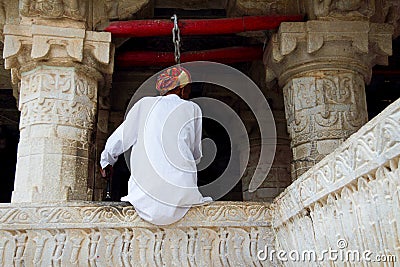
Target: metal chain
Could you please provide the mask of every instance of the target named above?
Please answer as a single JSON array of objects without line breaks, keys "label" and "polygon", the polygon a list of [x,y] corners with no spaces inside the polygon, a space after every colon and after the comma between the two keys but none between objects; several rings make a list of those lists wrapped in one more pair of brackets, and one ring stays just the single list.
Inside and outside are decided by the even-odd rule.
[{"label": "metal chain", "polygon": [[171,18],[171,19],[174,23],[174,26],[172,30],[173,40],[174,45],[175,49],[175,62],[178,64],[180,64],[180,56],[181,58],[180,51],[181,43],[180,30],[178,24],[178,19],[176,14],[174,14]]}]

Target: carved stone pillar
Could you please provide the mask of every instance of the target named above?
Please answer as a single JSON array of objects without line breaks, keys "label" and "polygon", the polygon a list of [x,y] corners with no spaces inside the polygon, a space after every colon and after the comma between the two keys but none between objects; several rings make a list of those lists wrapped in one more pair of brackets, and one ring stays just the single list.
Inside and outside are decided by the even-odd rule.
[{"label": "carved stone pillar", "polygon": [[112,73],[112,60],[111,37],[109,33],[92,32],[81,28],[62,28],[54,26],[38,25],[5,25],[4,30],[4,49],[5,67],[12,70],[13,82],[19,82],[19,108],[21,112],[20,127],[20,137],[15,185],[11,202],[49,202],[75,200],[91,200],[93,177],[94,173],[93,130],[96,119],[98,89],[103,85],[103,74]]},{"label": "carved stone pillar", "polygon": [[271,80],[276,77],[283,90],[288,131],[291,139],[291,146],[293,154],[292,173],[292,180],[302,174],[332,151],[349,136],[360,128],[367,120],[367,112],[364,83],[370,80],[372,66],[377,63],[384,65],[387,61],[387,56],[391,54],[392,26],[385,24],[377,24],[359,21],[310,21],[302,23],[282,23],[278,33],[273,38],[264,58],[264,62],[267,66],[267,79]]}]

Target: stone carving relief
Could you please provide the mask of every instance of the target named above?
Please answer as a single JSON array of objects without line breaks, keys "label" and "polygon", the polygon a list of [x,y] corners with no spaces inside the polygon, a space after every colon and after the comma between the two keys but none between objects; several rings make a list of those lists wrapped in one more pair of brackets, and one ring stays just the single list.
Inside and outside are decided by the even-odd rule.
[{"label": "stone carving relief", "polygon": [[[93,147],[93,131],[97,106],[97,98],[98,88],[103,85],[103,73],[111,74],[113,70],[112,57],[111,34],[103,32],[93,32],[75,28],[62,28],[35,24],[33,25],[6,25],[4,31],[5,36],[4,49],[5,67],[12,70],[13,81],[19,84],[19,108],[21,112],[20,125],[20,142],[18,154],[15,189],[12,198],[12,202],[28,202],[82,200],[92,200],[92,178],[94,174],[92,161],[95,154]],[[53,178],[58,176],[62,181]]]},{"label": "stone carving relief", "polygon": [[285,110],[289,134],[291,138],[291,146],[293,150],[293,156],[294,160],[293,165],[294,177],[300,175],[332,151],[349,136],[360,128],[368,119],[365,101],[364,82],[363,78],[358,73],[341,70],[342,71],[320,71],[309,73],[303,77],[294,79],[284,87]]},{"label": "stone carving relief", "polygon": [[55,18],[60,18],[64,17],[76,20],[84,20],[88,1],[68,0],[20,0],[20,6],[19,10],[21,15],[26,17],[30,17]]},{"label": "stone carving relief", "polygon": [[[367,121],[367,117],[364,87],[364,82],[369,82],[371,74],[370,70],[374,64],[385,64],[391,52],[392,26],[385,24],[378,24],[360,21],[310,21],[303,23],[282,23],[278,33],[274,36],[264,57],[264,62],[267,66],[267,81],[278,78],[278,83],[283,87],[285,102],[285,110],[293,155],[292,178],[295,179],[331,152]],[[323,71],[328,69],[333,71]]]},{"label": "stone carving relief", "polygon": [[[286,116],[288,123],[288,128],[293,144],[298,144],[311,141],[312,138],[341,138],[339,131],[343,131],[342,138],[359,129],[367,120],[365,106],[362,101],[364,94],[364,82],[362,77],[355,73],[343,71],[323,71],[309,75],[309,77],[295,78],[284,88],[284,92],[286,107]],[[318,131],[318,137],[314,134]],[[314,112],[310,113],[311,108]],[[322,133],[323,129],[327,131]]]},{"label": "stone carving relief", "polygon": [[4,25],[8,23],[18,23],[19,21],[18,6],[18,1],[14,1],[0,0],[0,41],[2,41],[3,24]]},{"label": "stone carving relief", "polygon": [[153,13],[153,1],[147,0],[117,0],[119,1],[111,0],[102,0],[95,3],[97,4],[93,6],[93,22],[94,28],[101,28],[105,25],[110,21],[115,20],[125,20],[141,18],[147,17],[151,17]]},{"label": "stone carving relief", "polygon": [[[324,53],[323,48],[333,43],[337,43],[337,47],[346,42],[346,47],[350,41],[351,45],[351,49],[354,49],[354,53],[347,55],[348,56],[355,53],[366,54],[373,52],[379,55],[386,56],[391,55],[392,51],[391,42],[393,31],[393,27],[388,24],[379,24],[357,21],[349,22],[337,21],[333,22],[321,21],[310,21],[302,23],[303,22],[291,23],[292,22],[282,23],[278,33],[274,35],[270,46],[270,50],[266,53],[264,62],[271,60],[276,62],[280,62],[287,56],[293,53],[304,43],[306,46],[306,52],[317,57],[319,52]],[[364,63],[370,65],[367,61]]]},{"label": "stone carving relief", "polygon": [[359,18],[370,18],[375,12],[375,0],[321,0],[316,1],[309,1],[313,4],[314,13],[317,18],[324,19],[348,19],[353,20]]},{"label": "stone carving relief", "polygon": [[382,5],[384,6],[379,9],[383,12],[383,18],[382,22],[387,23],[393,25],[394,29],[393,39],[399,36],[400,34],[400,2],[395,0],[390,0],[392,1],[384,1]]},{"label": "stone carving relief", "polygon": [[109,0],[105,0],[104,5],[105,10],[107,15],[110,20],[114,19],[118,19],[123,20],[131,18],[132,16],[143,8],[151,2],[148,0],[135,1],[123,0],[115,1]]},{"label": "stone carving relief", "polygon": [[6,25],[4,28],[5,41],[4,39],[4,51],[5,67],[8,69],[17,68],[36,60],[50,60],[54,62],[52,65],[57,65],[57,60],[60,59],[60,64],[63,65],[66,58],[72,62],[89,63],[94,70],[98,70],[105,73],[112,73],[113,69],[112,59],[113,55],[113,51],[111,43],[111,34],[104,32],[94,32],[70,28],[65,29],[57,27],[36,25],[31,26],[27,25]]},{"label": "stone carving relief", "polygon": [[[84,128],[92,129],[95,115],[97,98],[97,80],[77,72],[71,68],[41,67],[27,73],[23,73],[21,80],[21,90],[19,103],[21,114],[20,129],[24,128],[29,125],[38,124],[51,124],[75,126],[79,125]],[[87,137],[82,135],[83,142]]]},{"label": "stone carving relief", "polygon": [[[270,219],[268,205],[252,203],[237,205],[226,201],[205,206],[192,208],[182,220],[172,226],[158,227],[141,220],[131,206],[114,206],[71,204],[64,206],[27,206],[23,208],[0,206],[0,261],[1,265],[34,266],[32,265],[49,266],[80,265],[85,266],[248,266],[272,266],[270,261],[260,261],[257,257],[257,251],[273,244],[274,238],[269,225]],[[27,222],[31,225],[30,230],[21,230]]]},{"label": "stone carving relief", "polygon": [[[369,250],[375,253],[382,253],[399,257],[398,244],[399,234],[395,226],[398,222],[400,205],[399,198],[400,157],[399,153],[400,141],[400,101],[398,100],[369,122],[331,154],[326,157],[295,181],[273,204],[273,225],[277,233],[280,248],[285,250],[302,246],[319,251],[328,247],[337,248],[337,241],[341,238],[345,239],[348,244],[347,249]],[[323,235],[327,238],[312,238]]]}]

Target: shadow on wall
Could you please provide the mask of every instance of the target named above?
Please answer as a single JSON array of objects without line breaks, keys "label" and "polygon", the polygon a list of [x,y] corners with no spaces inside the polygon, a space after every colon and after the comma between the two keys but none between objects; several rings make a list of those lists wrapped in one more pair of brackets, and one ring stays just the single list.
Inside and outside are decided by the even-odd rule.
[{"label": "shadow on wall", "polygon": [[6,126],[0,126],[0,172],[1,181],[0,192],[0,203],[6,203],[11,202],[11,195],[13,190],[15,174],[16,163],[17,149],[17,138],[14,137]]}]

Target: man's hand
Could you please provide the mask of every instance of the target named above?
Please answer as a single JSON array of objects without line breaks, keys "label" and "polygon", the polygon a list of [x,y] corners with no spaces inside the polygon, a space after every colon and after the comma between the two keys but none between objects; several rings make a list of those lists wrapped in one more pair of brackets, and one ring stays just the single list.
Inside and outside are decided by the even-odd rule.
[{"label": "man's hand", "polygon": [[113,169],[112,165],[107,165],[104,169],[100,168],[100,171],[103,178],[107,177],[108,175],[109,179],[111,177],[113,173]]}]

